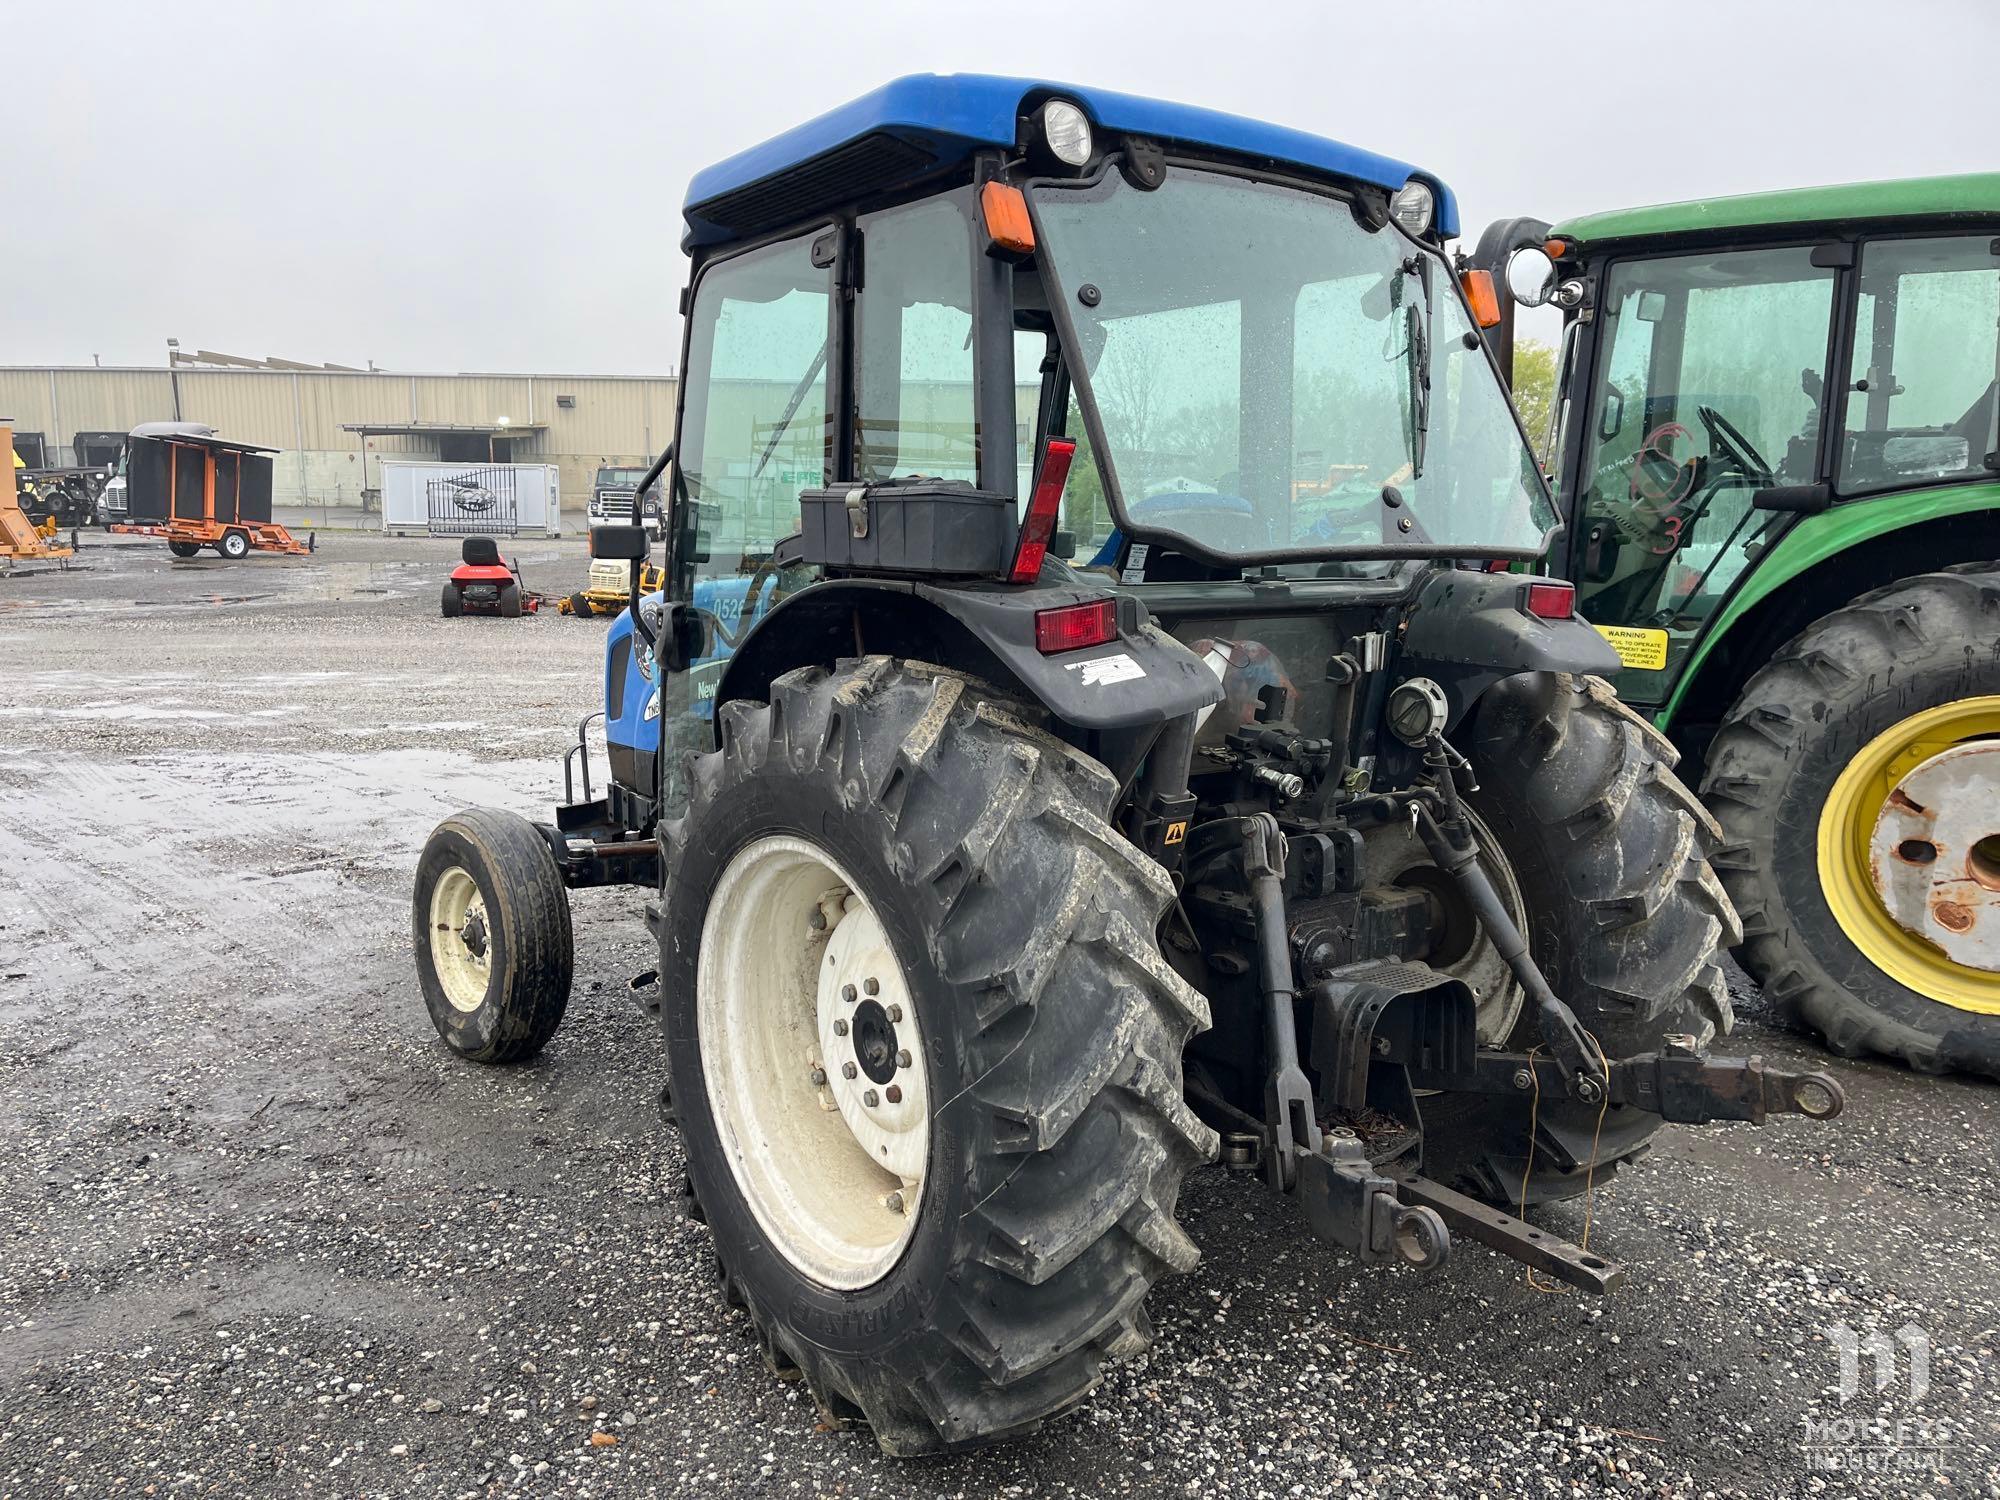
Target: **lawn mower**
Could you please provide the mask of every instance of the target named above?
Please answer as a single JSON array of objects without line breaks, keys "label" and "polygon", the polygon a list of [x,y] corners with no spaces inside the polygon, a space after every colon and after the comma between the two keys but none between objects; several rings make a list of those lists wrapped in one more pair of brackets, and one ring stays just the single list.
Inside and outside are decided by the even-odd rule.
[{"label": "lawn mower", "polygon": [[537,612],[544,598],[524,588],[516,562],[502,559],[494,538],[473,535],[462,540],[460,565],[454,569],[442,590],[441,609],[444,618],[457,618],[466,615],[494,615],[504,618],[517,618],[525,612]]}]

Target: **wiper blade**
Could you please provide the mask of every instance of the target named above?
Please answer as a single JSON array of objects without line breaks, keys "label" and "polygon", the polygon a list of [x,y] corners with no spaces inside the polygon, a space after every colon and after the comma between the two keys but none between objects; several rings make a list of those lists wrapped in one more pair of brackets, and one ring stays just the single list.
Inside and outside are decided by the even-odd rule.
[{"label": "wiper blade", "polygon": [[806,394],[818,377],[825,364],[829,345],[824,340],[809,367],[795,387],[782,416],[760,456],[753,472],[753,478],[761,475],[799,408]]},{"label": "wiper blade", "polygon": [[1413,303],[1408,310],[1408,350],[1411,410],[1411,478],[1421,478],[1427,444],[1431,382],[1427,324],[1424,316]]}]

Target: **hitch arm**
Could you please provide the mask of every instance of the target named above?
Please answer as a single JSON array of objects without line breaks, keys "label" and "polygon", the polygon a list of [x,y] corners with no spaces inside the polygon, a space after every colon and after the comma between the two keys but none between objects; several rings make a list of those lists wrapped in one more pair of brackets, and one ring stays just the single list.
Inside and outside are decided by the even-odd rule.
[{"label": "hitch arm", "polygon": [[1417,833],[1435,862],[1454,878],[1479,922],[1535,1008],[1538,1031],[1563,1070],[1566,1083],[1561,1091],[1593,1104],[1603,1098],[1607,1080],[1598,1055],[1572,1011],[1556,995],[1529,952],[1526,940],[1510,918],[1491,880],[1478,861],[1478,844],[1467,834],[1462,841],[1448,834],[1424,802],[1411,803]]},{"label": "hitch arm", "polygon": [[[1838,1081],[1826,1073],[1785,1071],[1768,1066],[1762,1057],[1712,1057],[1683,1042],[1671,1041],[1660,1051],[1612,1061],[1607,1079],[1608,1102],[1644,1110],[1676,1123],[1701,1124],[1719,1121],[1746,1121],[1762,1125],[1770,1115],[1792,1113],[1822,1121],[1838,1117],[1845,1104],[1844,1092]],[[1467,1071],[1410,1068],[1412,1087],[1444,1091],[1497,1094],[1539,1091],[1546,1097],[1583,1097],[1570,1088],[1559,1063],[1550,1057],[1482,1050]]]},{"label": "hitch arm", "polygon": [[1294,1004],[1295,986],[1286,932],[1282,876],[1287,860],[1285,838],[1274,817],[1263,812],[1242,819],[1243,859],[1254,908],[1261,968],[1260,982],[1265,1002],[1269,1068],[1266,1111],[1274,1142],[1266,1164],[1273,1188],[1290,1192],[1297,1180],[1297,1157],[1317,1159],[1322,1148],[1312,1088],[1300,1065]]}]

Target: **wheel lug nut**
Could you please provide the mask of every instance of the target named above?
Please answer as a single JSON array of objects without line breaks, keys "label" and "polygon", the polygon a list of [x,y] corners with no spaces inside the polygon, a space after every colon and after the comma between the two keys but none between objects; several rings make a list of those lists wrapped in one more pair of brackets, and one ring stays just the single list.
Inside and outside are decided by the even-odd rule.
[{"label": "wheel lug nut", "polygon": [[864,1105],[869,1108],[876,1108],[880,1101],[877,1093],[874,1089],[864,1090],[863,1099]]},{"label": "wheel lug nut", "polygon": [[844,986],[842,992],[842,998],[845,1003],[854,1003],[857,998],[857,992],[854,986],[850,984]]},{"label": "wheel lug nut", "polygon": [[907,1049],[900,1049],[896,1054],[897,1067],[906,1069],[912,1065],[912,1053]]},{"label": "wheel lug nut", "polygon": [[844,1036],[849,1033],[849,1024],[843,1019],[836,1019],[833,1023],[833,1030],[835,1035]]},{"label": "wheel lug nut", "polygon": [[852,1080],[858,1076],[858,1066],[852,1062],[842,1064],[842,1075],[845,1079]]},{"label": "wheel lug nut", "polygon": [[902,1100],[902,1091],[898,1085],[892,1084],[885,1089],[886,1100],[891,1104],[899,1104]]},{"label": "wheel lug nut", "polygon": [[827,1074],[823,1068],[816,1066],[810,1070],[810,1080],[814,1087],[824,1087],[827,1082]]},{"label": "wheel lug nut", "polygon": [[876,996],[879,992],[879,982],[871,977],[864,980],[863,988],[865,993],[870,996]]},{"label": "wheel lug nut", "polygon": [[892,1023],[897,1023],[903,1020],[902,1007],[898,1004],[891,1003],[886,1010],[887,1019]]},{"label": "wheel lug nut", "polygon": [[885,1206],[892,1212],[900,1213],[904,1212],[904,1199],[900,1191],[891,1191],[885,1199]]}]

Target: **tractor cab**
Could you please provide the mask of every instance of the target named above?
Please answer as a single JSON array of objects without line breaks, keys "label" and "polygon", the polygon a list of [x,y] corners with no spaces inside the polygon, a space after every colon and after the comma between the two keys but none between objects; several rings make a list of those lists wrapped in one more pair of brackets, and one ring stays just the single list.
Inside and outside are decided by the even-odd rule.
[{"label": "tractor cab", "polygon": [[642,528],[597,526],[593,554],[628,562],[631,594],[604,661],[611,787],[571,800],[544,829],[478,810],[442,824],[419,865],[413,932],[427,1006],[450,1045],[485,1062],[528,1056],[554,1030],[569,977],[563,888],[623,882],[648,889],[669,1082],[661,1103],[685,1144],[689,1199],[776,1369],[795,1369],[834,1420],[865,1421],[890,1453],[933,1453],[1032,1431],[1147,1341],[1140,1301],[1153,1280],[1199,1259],[1174,1210],[1185,1173],[1218,1160],[1295,1199],[1314,1233],[1369,1263],[1435,1267],[1464,1235],[1596,1292],[1617,1282],[1616,1264],[1519,1217],[1529,1204],[1582,1195],[1665,1123],[1839,1112],[1838,1084],[1707,1053],[1731,1015],[1715,952],[1737,934],[1669,755],[1595,676],[1619,663],[1559,581],[1516,571],[1552,546],[1557,519],[1447,246],[1457,210],[1440,180],[1402,162],[1293,130],[1154,100],[1027,79],[908,77],[696,175],[684,210],[691,267],[676,444],[639,486],[667,476],[666,588],[646,594]]},{"label": "tractor cab", "polygon": [[1555,225],[1520,219],[1489,228],[1477,256],[1530,306],[1552,303],[1564,313],[1548,457],[1570,525],[1549,563],[1574,581],[1579,609],[1619,650],[1618,691],[1682,746],[1733,847],[1723,875],[1753,929],[1738,956],[1801,1019],[1843,1051],[1876,1050],[1926,1069],[2000,1073],[2000,581],[2000,174],[1792,190],[1593,214]]}]

